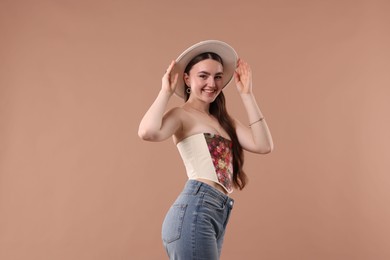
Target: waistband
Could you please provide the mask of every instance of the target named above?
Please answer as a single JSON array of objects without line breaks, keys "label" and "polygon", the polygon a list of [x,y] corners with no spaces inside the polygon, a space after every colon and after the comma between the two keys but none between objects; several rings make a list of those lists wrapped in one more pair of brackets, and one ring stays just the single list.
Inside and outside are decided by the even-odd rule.
[{"label": "waistband", "polygon": [[210,195],[215,199],[216,199],[225,205],[229,205],[232,208],[234,204],[234,200],[227,195],[223,193],[215,188],[203,182],[197,180],[191,179],[186,182],[183,192],[183,193],[188,194],[196,195],[200,192],[206,193]]}]

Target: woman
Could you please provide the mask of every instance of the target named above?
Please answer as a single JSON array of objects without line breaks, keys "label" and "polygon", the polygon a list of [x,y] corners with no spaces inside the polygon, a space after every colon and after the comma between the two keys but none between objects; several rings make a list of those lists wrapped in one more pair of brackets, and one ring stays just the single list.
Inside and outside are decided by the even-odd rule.
[{"label": "woman", "polygon": [[[201,42],[192,46],[182,53],[176,61],[172,61],[162,79],[162,87],[156,99],[144,116],[139,127],[139,135],[143,140],[152,141],[162,141],[172,137],[183,159],[189,179],[181,193],[166,215],[162,229],[163,242],[170,259],[180,259],[184,260],[199,259],[205,259],[210,260],[219,259],[227,222],[234,202],[228,195],[234,188],[243,189],[247,181],[243,168],[243,149],[254,153],[265,154],[271,152],[273,148],[272,138],[264,118],[257,104],[252,91],[252,74],[249,65],[242,60],[237,60],[237,55],[233,48],[224,42],[210,40]],[[237,89],[241,97],[249,119],[250,125],[246,126],[228,115],[222,90],[232,79],[233,75]],[[183,106],[172,109],[165,113],[169,99],[175,93],[186,100]]]}]

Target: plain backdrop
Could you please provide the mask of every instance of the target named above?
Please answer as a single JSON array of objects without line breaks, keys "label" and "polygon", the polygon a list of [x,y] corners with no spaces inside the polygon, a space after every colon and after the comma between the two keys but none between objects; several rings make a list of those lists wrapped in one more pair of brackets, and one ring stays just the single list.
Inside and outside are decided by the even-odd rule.
[{"label": "plain backdrop", "polygon": [[[0,5],[0,260],[76,260],[167,259],[160,237],[162,221],[167,210],[183,187],[187,178],[180,157],[171,140],[159,143],[142,142],[137,136],[138,124],[160,89],[162,76],[170,62],[189,46],[201,40],[216,39],[228,42],[252,66],[255,95],[271,129],[275,145],[273,153],[266,155],[245,154],[245,169],[250,179],[247,189],[231,194],[236,201],[226,234],[222,259],[287,260],[390,260],[390,115],[390,18],[390,1],[346,0],[315,1],[309,0],[242,1],[221,0],[111,1],[73,0],[21,1],[1,0]],[[248,120],[235,86],[231,84],[225,90],[230,113],[246,125]],[[169,108],[184,103],[173,96]]]}]

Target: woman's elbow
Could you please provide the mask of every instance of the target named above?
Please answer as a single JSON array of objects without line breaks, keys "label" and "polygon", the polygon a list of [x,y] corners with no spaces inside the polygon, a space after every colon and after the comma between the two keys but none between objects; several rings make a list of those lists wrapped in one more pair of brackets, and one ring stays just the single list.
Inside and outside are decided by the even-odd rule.
[{"label": "woman's elbow", "polygon": [[255,152],[259,154],[268,154],[272,152],[274,148],[273,144],[270,144],[270,145],[259,147]]},{"label": "woman's elbow", "polygon": [[270,146],[266,149],[265,150],[264,154],[266,154],[271,153],[274,149],[273,145],[271,146]]},{"label": "woman's elbow", "polygon": [[268,146],[266,150],[266,154],[271,153],[274,149],[274,145],[272,141]]},{"label": "woman's elbow", "polygon": [[139,138],[145,141],[153,141],[155,138],[155,134],[154,134],[150,131],[148,131],[144,129],[140,129],[139,128],[138,133]]}]

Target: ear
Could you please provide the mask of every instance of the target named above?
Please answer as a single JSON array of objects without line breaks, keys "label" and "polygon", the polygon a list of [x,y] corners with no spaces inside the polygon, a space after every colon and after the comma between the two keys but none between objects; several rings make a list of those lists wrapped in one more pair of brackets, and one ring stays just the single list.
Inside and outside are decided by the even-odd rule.
[{"label": "ear", "polygon": [[186,73],[184,73],[184,81],[187,86],[189,86],[189,81],[190,83],[189,77],[190,76]]}]

